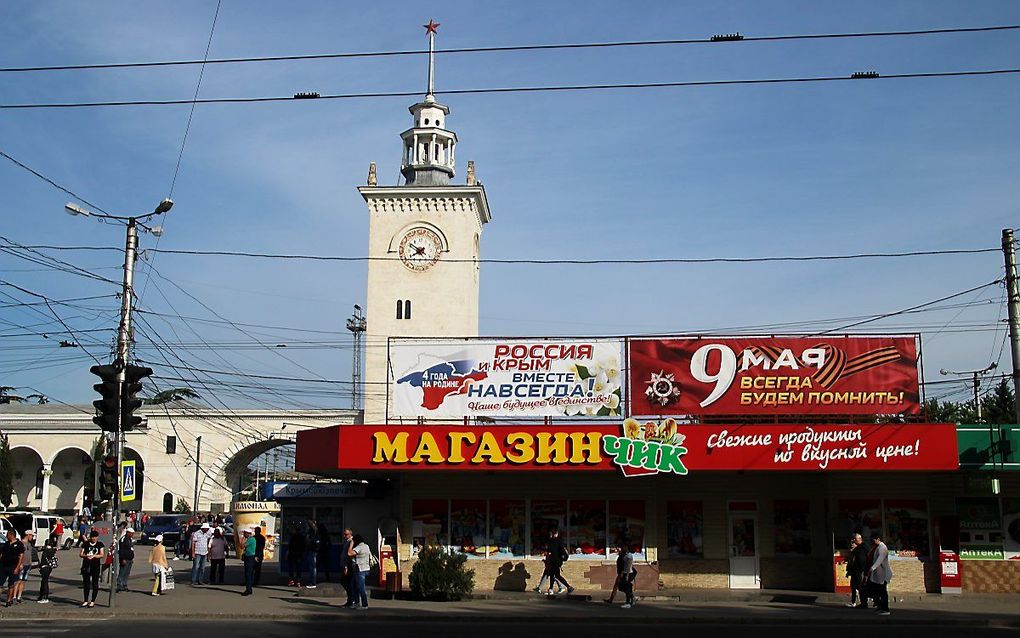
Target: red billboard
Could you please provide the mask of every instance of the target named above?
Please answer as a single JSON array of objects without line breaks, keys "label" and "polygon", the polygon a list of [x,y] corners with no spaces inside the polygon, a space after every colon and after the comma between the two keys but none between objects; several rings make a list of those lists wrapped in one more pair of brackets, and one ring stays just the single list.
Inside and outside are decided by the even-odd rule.
[{"label": "red billboard", "polygon": [[438,425],[434,426],[352,425],[298,432],[296,470],[324,474],[363,470],[402,471],[622,471],[627,477],[660,473],[684,475],[690,472],[749,470],[781,471],[898,470],[954,470],[959,467],[955,424],[889,424],[833,425],[828,424],[710,425],[680,424],[669,418],[643,423],[631,418],[621,424],[506,425],[492,426]]},{"label": "red billboard", "polygon": [[642,416],[720,415],[917,414],[920,410],[916,337],[857,336],[767,337],[685,337],[628,340],[631,414]]}]

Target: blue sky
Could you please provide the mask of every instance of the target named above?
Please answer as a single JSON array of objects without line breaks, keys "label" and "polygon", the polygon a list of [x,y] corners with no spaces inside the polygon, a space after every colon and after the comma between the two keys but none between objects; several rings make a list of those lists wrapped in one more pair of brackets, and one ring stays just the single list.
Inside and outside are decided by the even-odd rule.
[{"label": "blue sky", "polygon": [[[1002,227],[1017,226],[1020,76],[590,92],[451,96],[449,126],[459,134],[459,181],[469,158],[475,160],[494,215],[481,240],[484,258],[622,258],[798,255],[996,247]],[[363,256],[367,239],[367,211],[354,187],[365,182],[369,161],[378,162],[381,183],[395,183],[410,98],[200,106],[196,110],[160,247]],[[778,35],[1020,24],[1020,3],[1010,2],[443,2],[425,10],[420,3],[252,2],[224,0],[209,55],[221,57],[423,48],[428,18],[441,22],[439,48],[705,37],[715,34]],[[868,261],[737,265],[483,266],[480,331],[495,335],[569,335],[685,332],[876,314],[905,308],[992,281],[1001,274],[1001,254]],[[900,73],[1016,67],[1020,31],[912,37],[439,55],[436,89],[844,75],[863,70]],[[168,342],[189,366],[299,377],[350,378],[350,345],[343,326],[353,304],[364,302],[365,264],[289,262],[158,255],[154,268],[231,321],[332,331],[337,335],[251,328],[262,343],[289,345],[269,352],[233,328],[150,315],[141,329]],[[168,194],[189,111],[187,106],[0,112],[0,148],[112,213],[147,211]],[[12,2],[0,4],[0,67],[202,58],[216,3]],[[201,97],[417,90],[425,85],[423,56],[207,66]],[[987,303],[869,323],[868,330],[922,331],[926,374],[984,367],[1001,352],[1002,288],[991,287],[953,301]],[[0,103],[191,97],[200,69],[189,67],[0,75]],[[0,236],[25,244],[121,246],[122,229],[62,213],[67,196],[5,160],[0,165]],[[34,336],[0,338],[0,384],[34,388],[63,402],[86,402],[93,397],[86,353]],[[0,254],[0,278],[56,299],[113,293],[115,288]],[[142,266],[139,283],[142,309],[219,320],[206,309]],[[118,303],[110,297],[56,310],[76,330],[112,327]],[[214,405],[295,405],[292,396],[249,387],[241,394],[217,388]],[[10,323],[59,330],[44,308],[0,308],[0,333],[22,333]],[[117,253],[58,252],[53,255],[119,280]],[[346,406],[347,397],[300,396],[300,404]],[[113,333],[87,333],[101,359]],[[139,357],[162,361],[140,334]],[[329,346],[300,349],[300,338]],[[955,383],[936,392],[967,393]],[[1,291],[28,302],[26,295],[2,286]]]}]

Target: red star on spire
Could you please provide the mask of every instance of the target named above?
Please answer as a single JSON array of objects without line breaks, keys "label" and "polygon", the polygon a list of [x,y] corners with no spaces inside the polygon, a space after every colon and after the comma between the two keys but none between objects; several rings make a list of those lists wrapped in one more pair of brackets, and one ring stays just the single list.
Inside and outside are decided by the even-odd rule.
[{"label": "red star on spire", "polygon": [[436,34],[437,30],[441,23],[436,23],[431,18],[430,21],[427,25],[421,25],[427,30],[427,34]]}]

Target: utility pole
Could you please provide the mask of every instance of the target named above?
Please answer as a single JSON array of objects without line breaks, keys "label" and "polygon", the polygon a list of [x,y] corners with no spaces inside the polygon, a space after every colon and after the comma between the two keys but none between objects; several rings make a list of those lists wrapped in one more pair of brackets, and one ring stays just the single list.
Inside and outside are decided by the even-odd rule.
[{"label": "utility pole", "polygon": [[200,471],[201,445],[202,437],[198,435],[196,443],[195,468],[195,481],[194,488],[193,513],[197,515],[199,503],[199,489]]},{"label": "utility pole", "polygon": [[360,384],[361,386],[361,360],[362,338],[367,329],[367,321],[360,306],[355,303],[353,316],[348,319],[346,325],[347,329],[353,333],[352,374],[352,386],[351,390],[352,400],[352,409],[357,410],[361,409]]},{"label": "utility pole", "polygon": [[1007,295],[1008,320],[1012,359],[1012,376],[1014,395],[1015,423],[1020,424],[1020,286],[1018,280],[1014,233],[1013,229],[1002,229],[1002,248],[1005,260],[1005,280]]}]

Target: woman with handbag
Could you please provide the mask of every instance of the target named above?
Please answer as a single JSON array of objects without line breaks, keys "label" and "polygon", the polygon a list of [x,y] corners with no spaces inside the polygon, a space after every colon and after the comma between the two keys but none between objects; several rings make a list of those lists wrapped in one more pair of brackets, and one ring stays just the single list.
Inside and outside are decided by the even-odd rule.
[{"label": "woman with handbag", "polygon": [[57,541],[51,538],[46,541],[41,556],[40,567],[39,567],[41,579],[39,597],[37,602],[43,604],[49,603],[49,579],[54,569],[58,566],[57,553]]},{"label": "woman with handbag", "polygon": [[151,595],[156,596],[161,595],[162,591],[161,583],[164,572],[169,569],[166,557],[166,551],[163,542],[163,535],[161,533],[155,537],[155,544],[152,549],[149,556],[149,561],[154,577],[154,583]]},{"label": "woman with handbag", "polygon": [[361,535],[354,535],[348,554],[356,570],[352,580],[355,594],[354,599],[355,603],[352,608],[357,609],[367,609],[369,604],[366,589],[366,578],[373,562],[377,562],[371,551]]}]

